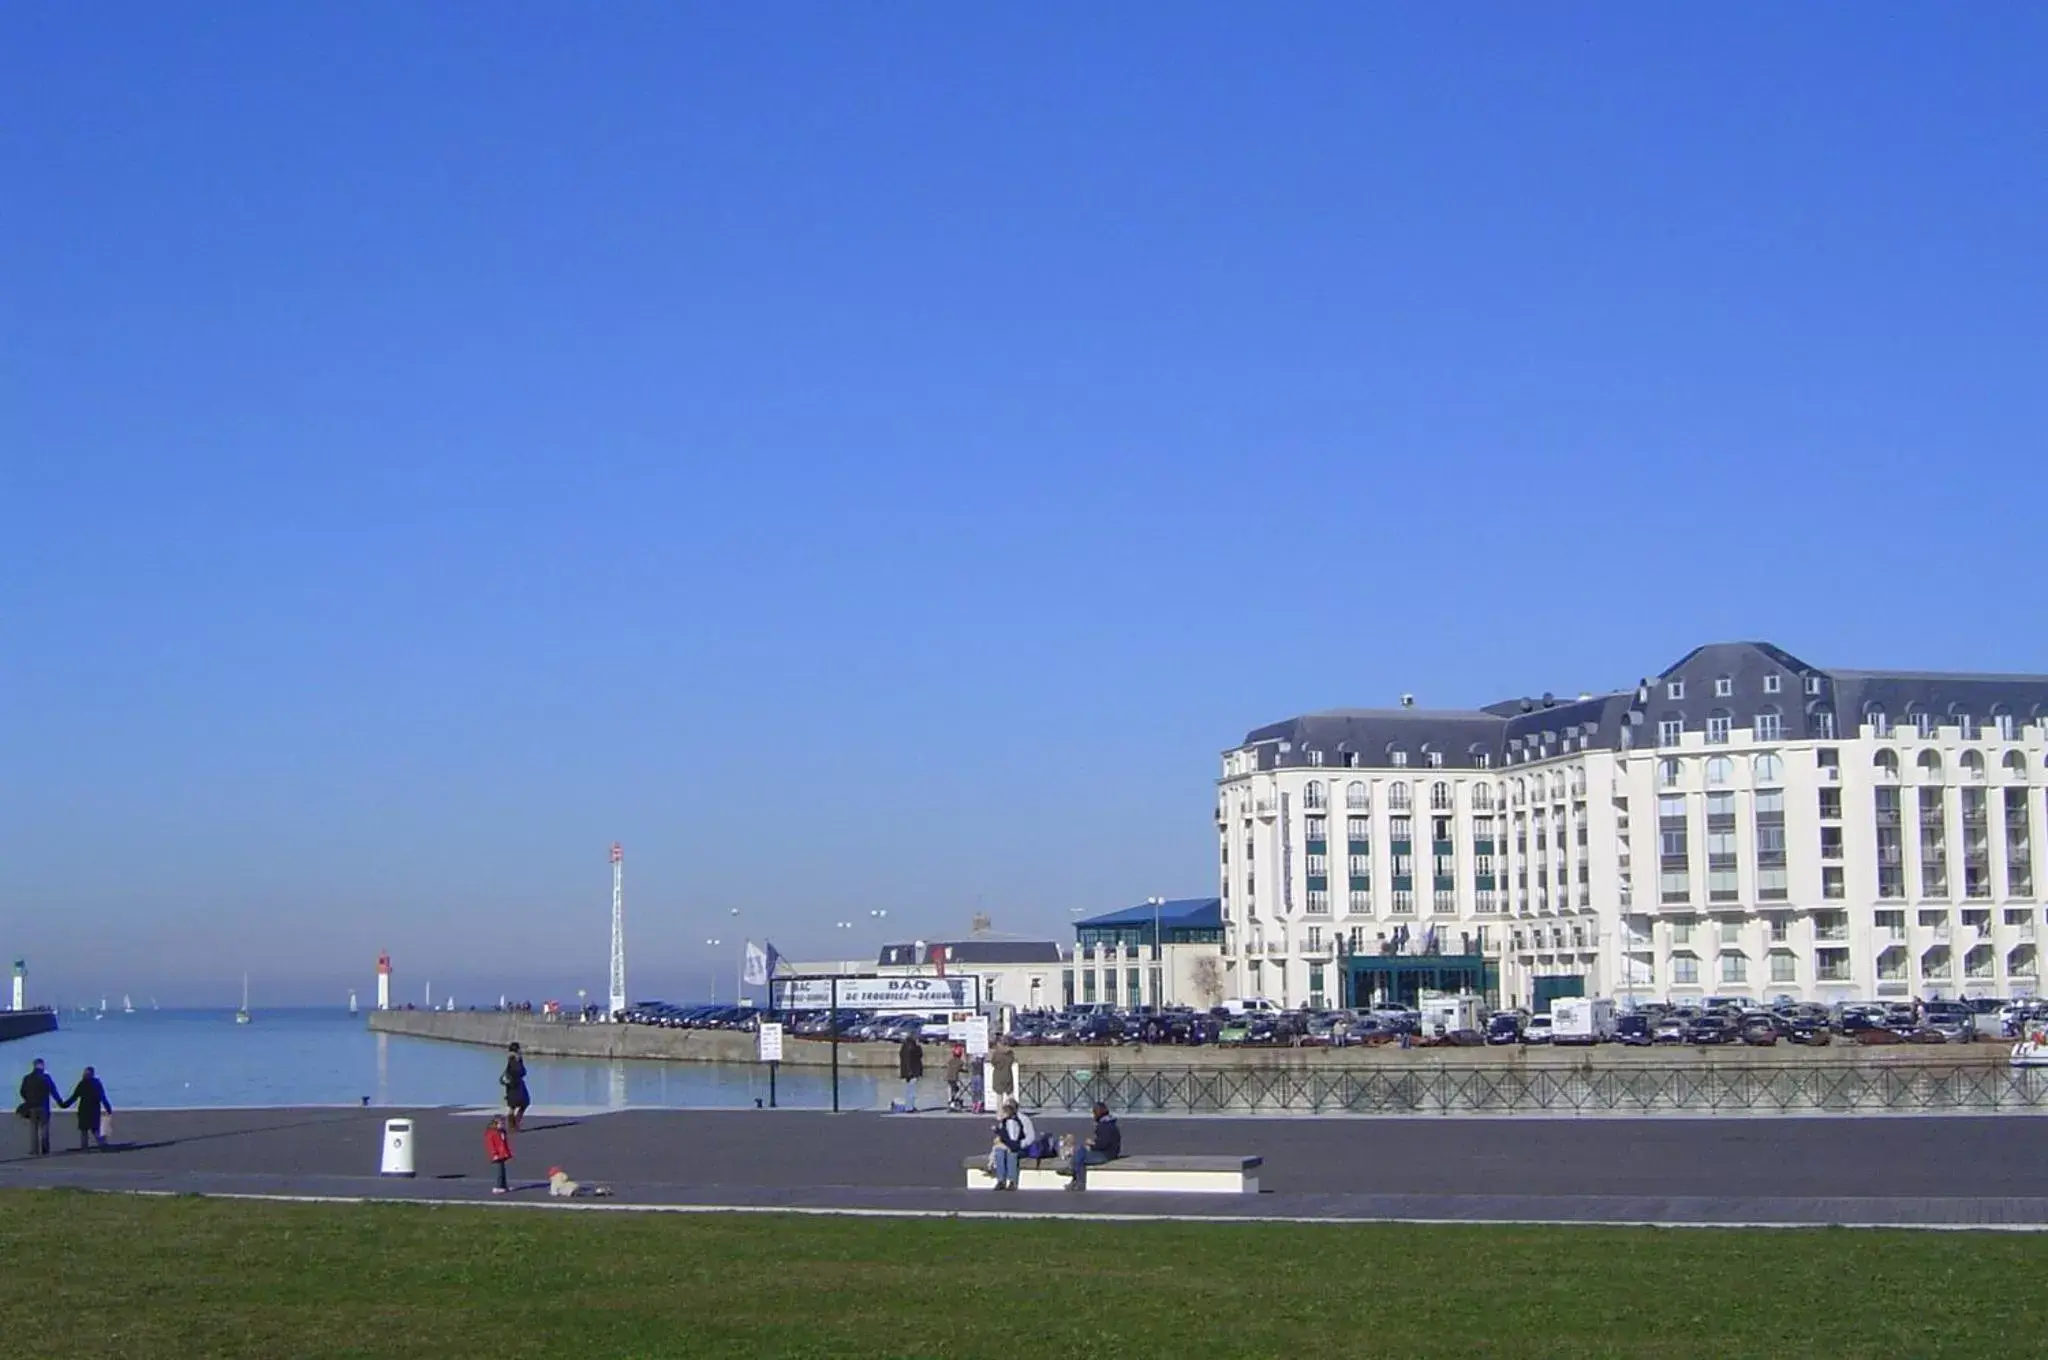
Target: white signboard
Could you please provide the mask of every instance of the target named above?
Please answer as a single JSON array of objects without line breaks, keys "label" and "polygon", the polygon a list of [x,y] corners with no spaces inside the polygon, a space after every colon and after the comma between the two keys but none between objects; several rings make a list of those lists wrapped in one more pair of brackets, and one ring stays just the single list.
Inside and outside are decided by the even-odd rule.
[{"label": "white signboard", "polygon": [[985,1057],[989,1050],[989,1021],[986,1016],[975,1015],[964,1025],[964,1041],[967,1054],[972,1057]]},{"label": "white signboard", "polygon": [[759,1060],[763,1062],[780,1062],[783,1058],[783,1027],[780,1023],[763,1021],[758,1028],[758,1044]]},{"label": "white signboard", "polygon": [[777,980],[771,986],[776,1010],[825,1010],[830,1008],[836,984],[838,1005],[843,1010],[945,1012],[978,1009],[982,1000],[979,976],[911,977],[848,976],[834,980],[817,978]]}]

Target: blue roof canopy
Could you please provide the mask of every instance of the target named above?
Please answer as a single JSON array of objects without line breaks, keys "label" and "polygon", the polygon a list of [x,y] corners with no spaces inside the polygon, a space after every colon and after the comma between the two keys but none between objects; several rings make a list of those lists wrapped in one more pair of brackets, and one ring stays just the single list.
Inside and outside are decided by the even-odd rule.
[{"label": "blue roof canopy", "polygon": [[[1157,920],[1162,928],[1222,929],[1221,898],[1167,899],[1157,909]],[[1146,903],[1076,921],[1076,929],[1152,925],[1155,918],[1155,907]]]}]

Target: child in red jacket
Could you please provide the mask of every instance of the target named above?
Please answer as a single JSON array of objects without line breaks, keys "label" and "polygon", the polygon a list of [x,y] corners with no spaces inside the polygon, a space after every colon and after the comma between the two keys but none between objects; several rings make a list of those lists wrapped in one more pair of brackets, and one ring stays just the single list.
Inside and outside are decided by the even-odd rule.
[{"label": "child in red jacket", "polygon": [[502,1195],[508,1193],[507,1166],[513,1155],[505,1120],[501,1115],[491,1118],[486,1128],[484,1140],[488,1159],[495,1165],[496,1183],[492,1190],[493,1195]]}]

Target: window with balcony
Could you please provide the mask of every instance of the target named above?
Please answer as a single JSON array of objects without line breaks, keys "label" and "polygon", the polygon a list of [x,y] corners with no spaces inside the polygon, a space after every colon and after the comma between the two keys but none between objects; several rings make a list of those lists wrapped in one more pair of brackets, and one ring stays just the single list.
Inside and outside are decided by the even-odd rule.
[{"label": "window with balcony", "polygon": [[1908,969],[1909,957],[1907,949],[1901,945],[1891,945],[1879,951],[1876,958],[1876,972],[1880,982],[1902,982],[1908,980]]},{"label": "window with balcony", "polygon": [[1305,839],[1311,843],[1319,843],[1327,841],[1327,819],[1319,816],[1305,817],[1304,826]]},{"label": "window with balcony", "polygon": [[1390,764],[1397,768],[1405,768],[1408,764],[1408,753],[1403,750],[1392,750],[1390,754]]},{"label": "window with balcony", "polygon": [[1389,794],[1388,801],[1390,808],[1397,810],[1407,810],[1410,806],[1410,788],[1405,782],[1396,782],[1389,786]]},{"label": "window with balcony", "polygon": [[1846,947],[1815,950],[1815,970],[1816,980],[1823,983],[1846,982],[1851,981],[1850,955]]},{"label": "window with balcony", "polygon": [[1783,739],[1783,717],[1775,708],[1758,712],[1753,719],[1753,734],[1756,740],[1762,742],[1775,742]]},{"label": "window with balcony", "polygon": [[1753,783],[1758,787],[1771,787],[1782,783],[1784,767],[1782,759],[1778,755],[1771,753],[1764,753],[1757,756],[1753,763]]},{"label": "window with balcony", "polygon": [[1738,953],[1724,953],[1720,956],[1720,979],[1722,983],[1745,983],[1747,979],[1747,957]]},{"label": "window with balcony", "polygon": [[1678,920],[1671,923],[1671,933],[1673,944],[1680,946],[1692,944],[1694,925],[1690,920]]},{"label": "window with balcony", "polygon": [[1891,732],[1891,725],[1888,715],[1882,706],[1874,703],[1866,705],[1863,716],[1863,723],[1871,728],[1875,736],[1881,738],[1888,737]]},{"label": "window with balcony", "polygon": [[1709,788],[1726,788],[1732,780],[1733,763],[1728,757],[1717,756],[1709,759],[1706,763],[1706,783]]},{"label": "window with balcony", "polygon": [[1482,783],[1471,786],[1471,805],[1475,812],[1488,812],[1494,807],[1494,798],[1492,786]]},{"label": "window with balcony", "polygon": [[1394,816],[1389,819],[1390,839],[1397,843],[1412,843],[1412,818],[1408,816]]},{"label": "window with balcony", "polygon": [[1812,712],[1810,718],[1812,733],[1816,738],[1824,740],[1834,740],[1837,736],[1835,714],[1831,709],[1819,708]]},{"label": "window with balcony", "polygon": [[1431,810],[1445,812],[1452,810],[1453,802],[1451,787],[1448,782],[1438,781],[1431,784],[1429,797]]},{"label": "window with balcony", "polygon": [[1414,896],[1412,890],[1397,890],[1392,893],[1392,914],[1398,916],[1409,916],[1414,914]]},{"label": "window with balcony", "polygon": [[1812,913],[1816,939],[1822,941],[1846,941],[1848,929],[1847,915],[1845,911],[1831,910]]},{"label": "window with balcony", "polygon": [[1678,746],[1682,743],[1683,718],[1671,717],[1658,720],[1658,746]]},{"label": "window with balcony", "polygon": [[1842,797],[1840,788],[1823,788],[1818,791],[1818,815],[1823,820],[1840,820],[1842,816]]},{"label": "window with balcony", "polygon": [[1368,786],[1363,781],[1351,781],[1346,786],[1346,806],[1348,810],[1365,811],[1370,809]]},{"label": "window with balcony", "polygon": [[1795,983],[1797,979],[1795,955],[1788,950],[1775,950],[1770,953],[1769,958],[1770,982],[1775,983]]},{"label": "window with balcony", "polygon": [[2005,752],[2000,763],[2007,776],[2024,780],[2026,772],[2025,758],[2022,752],[2015,750]]},{"label": "window with balcony", "polygon": [[1353,889],[1348,893],[1347,909],[1352,914],[1370,914],[1372,909],[1370,891],[1361,889]]},{"label": "window with balcony", "polygon": [[1899,764],[1896,752],[1886,749],[1876,752],[1873,758],[1873,764],[1878,780],[1895,781],[1899,778]]},{"label": "window with balcony", "polygon": [[1697,957],[1689,954],[1673,954],[1671,961],[1673,982],[1678,985],[1697,985],[1699,981],[1699,961]]},{"label": "window with balcony", "polygon": [[1356,847],[1368,842],[1370,833],[1370,822],[1368,818],[1360,817],[1347,818],[1346,826],[1347,838]]},{"label": "window with balcony", "polygon": [[1320,781],[1312,780],[1306,786],[1304,792],[1304,806],[1309,809],[1322,809],[1325,805],[1324,784]]},{"label": "window with balcony", "polygon": [[1326,915],[1330,912],[1329,895],[1326,889],[1309,888],[1306,897],[1306,913],[1312,915]]},{"label": "window with balcony", "polygon": [[1840,861],[1843,857],[1844,849],[1843,828],[1839,826],[1825,826],[1819,827],[1820,841],[1820,854],[1822,859]]},{"label": "window with balcony", "polygon": [[2007,953],[2007,976],[2017,978],[2033,978],[2037,975],[2036,945],[2029,943],[2017,945]]},{"label": "window with balcony", "polygon": [[1444,756],[1442,752],[1434,749],[1425,752],[1425,763],[1430,768],[1441,768],[1444,763]]},{"label": "window with balcony", "polygon": [[1923,951],[1920,961],[1920,976],[1925,979],[1944,979],[1950,977],[1952,970],[1951,949],[1946,945],[1935,945]]},{"label": "window with balcony", "polygon": [[1917,924],[1921,929],[1934,931],[1935,938],[1945,940],[1949,937],[1950,919],[1948,912],[1944,909],[1921,909],[1917,914]]},{"label": "window with balcony", "polygon": [[1732,724],[1732,715],[1723,710],[1715,710],[1706,720],[1706,741],[1710,744],[1725,744],[1729,741]]},{"label": "window with balcony", "polygon": [[1898,910],[1881,910],[1874,913],[1874,925],[1878,934],[1884,938],[1902,942],[1906,937],[1905,912]]}]

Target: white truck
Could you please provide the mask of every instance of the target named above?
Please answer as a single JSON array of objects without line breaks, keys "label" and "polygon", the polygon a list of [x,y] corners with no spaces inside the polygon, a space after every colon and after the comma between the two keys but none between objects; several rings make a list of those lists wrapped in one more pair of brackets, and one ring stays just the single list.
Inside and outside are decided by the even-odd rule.
[{"label": "white truck", "polygon": [[1442,1037],[1462,1031],[1484,1032],[1485,1005],[1482,997],[1471,995],[1445,994],[1422,996],[1418,1003],[1420,1034],[1425,1037]]},{"label": "white truck", "polygon": [[1615,1003],[1605,998],[1568,997],[1555,999],[1551,1004],[1552,1042],[1559,1045],[1575,1044],[1588,1045],[1612,1040],[1616,1032]]}]

